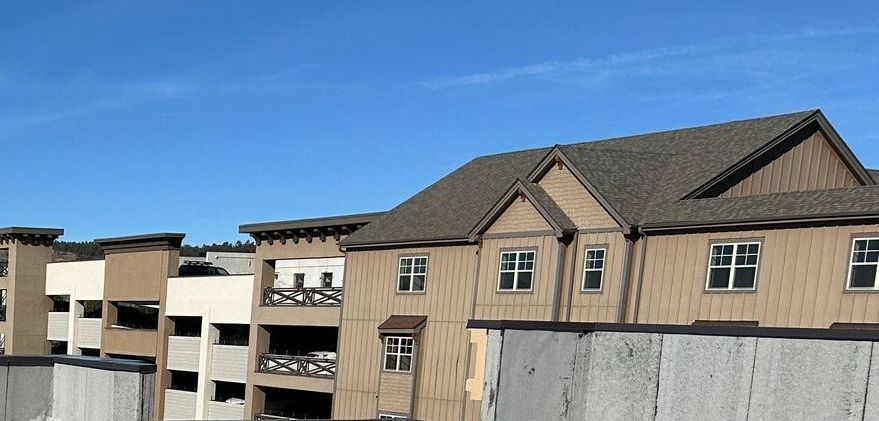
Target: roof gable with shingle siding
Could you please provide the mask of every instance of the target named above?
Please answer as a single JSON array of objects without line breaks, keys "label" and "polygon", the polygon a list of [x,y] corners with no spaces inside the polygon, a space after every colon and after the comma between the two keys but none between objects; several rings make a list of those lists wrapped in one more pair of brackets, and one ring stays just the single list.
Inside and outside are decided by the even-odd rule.
[{"label": "roof gable with shingle siding", "polygon": [[551,226],[530,201],[526,197],[521,196],[508,205],[506,208],[488,228],[485,232],[487,234],[498,234],[507,233],[547,231],[552,230]]},{"label": "roof gable with shingle siding", "polygon": [[570,218],[577,228],[581,229],[602,228],[619,228],[619,224],[614,219],[602,206],[596,199],[571,172],[564,164],[555,164],[537,182],[546,192]]}]

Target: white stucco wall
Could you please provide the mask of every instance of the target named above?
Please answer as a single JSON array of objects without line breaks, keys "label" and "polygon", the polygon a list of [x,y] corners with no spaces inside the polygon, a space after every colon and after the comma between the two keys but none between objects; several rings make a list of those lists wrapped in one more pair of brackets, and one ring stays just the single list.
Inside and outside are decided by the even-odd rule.
[{"label": "white stucco wall", "polygon": [[[81,353],[76,339],[78,335],[79,319],[82,315],[83,307],[77,302],[85,300],[94,300],[99,301],[103,299],[103,293],[105,269],[105,263],[102,259],[94,261],[68,262],[48,263],[46,269],[46,295],[66,295],[70,297],[70,311],[68,315],[67,344],[67,354],[76,355]],[[51,339],[61,339],[59,336]]]},{"label": "white stucco wall", "polygon": [[173,277],[168,279],[167,298],[165,304],[165,311],[167,316],[188,316],[203,317],[210,323],[225,323],[246,324],[250,323],[254,275],[234,275],[232,276],[202,277]]},{"label": "white stucco wall", "polygon": [[295,287],[294,273],[305,273],[305,278],[304,288],[321,287],[321,274],[325,272],[329,272],[333,273],[333,287],[339,287],[343,286],[343,282],[345,259],[344,257],[337,257],[333,258],[315,258],[299,259],[277,260],[275,264],[276,279],[273,285],[277,288],[290,288]]},{"label": "white stucco wall", "polygon": [[[194,412],[194,419],[205,419],[208,414],[208,407],[213,390],[212,375],[214,344],[219,340],[219,332],[212,324],[250,324],[254,275],[233,275],[212,277],[174,277],[168,279],[167,297],[165,303],[166,315],[170,317],[179,316],[201,317],[202,325],[200,338],[169,338],[169,345],[174,341],[187,341],[198,340],[197,362],[198,378]],[[193,359],[196,352],[188,352],[189,356],[185,355],[171,355],[175,347],[169,346],[169,361],[177,357]],[[246,365],[246,357],[236,365]],[[244,349],[246,354],[246,347],[239,347]]]},{"label": "white stucco wall", "polygon": [[103,300],[104,272],[104,260],[69,262],[51,263],[47,264],[46,283],[46,295],[71,295],[71,303],[75,300]]}]

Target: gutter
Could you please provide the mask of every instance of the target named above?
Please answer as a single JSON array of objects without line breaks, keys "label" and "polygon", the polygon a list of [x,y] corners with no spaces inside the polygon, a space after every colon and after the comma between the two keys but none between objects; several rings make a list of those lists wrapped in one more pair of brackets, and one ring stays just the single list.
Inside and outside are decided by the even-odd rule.
[{"label": "gutter", "polygon": [[626,242],[624,258],[624,271],[622,277],[619,300],[617,310],[616,320],[619,324],[625,322],[625,317],[627,309],[628,297],[630,286],[632,282],[631,276],[632,270],[634,246],[635,239],[632,239],[631,236],[624,236]]}]

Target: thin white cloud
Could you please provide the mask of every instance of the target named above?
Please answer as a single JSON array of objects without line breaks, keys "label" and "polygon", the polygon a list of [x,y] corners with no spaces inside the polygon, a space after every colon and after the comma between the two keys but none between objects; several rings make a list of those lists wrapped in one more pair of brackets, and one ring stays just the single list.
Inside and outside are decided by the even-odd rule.
[{"label": "thin white cloud", "polygon": [[559,74],[579,72],[594,69],[605,69],[654,62],[671,58],[696,56],[718,51],[729,50],[757,44],[771,44],[809,39],[815,39],[872,34],[879,34],[879,27],[853,27],[841,29],[826,29],[808,28],[802,31],[776,35],[754,36],[735,38],[722,38],[696,43],[671,47],[648,49],[631,52],[615,54],[599,58],[581,58],[568,61],[552,61],[504,69],[496,71],[428,80],[421,83],[424,87],[431,89],[441,89],[475,85],[481,85],[522,78],[551,76]]}]

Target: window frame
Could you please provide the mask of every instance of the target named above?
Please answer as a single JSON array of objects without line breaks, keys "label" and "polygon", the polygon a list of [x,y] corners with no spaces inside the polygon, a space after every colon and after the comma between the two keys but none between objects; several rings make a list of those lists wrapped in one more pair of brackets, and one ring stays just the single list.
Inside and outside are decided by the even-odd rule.
[{"label": "window frame", "polygon": [[[393,373],[407,374],[412,373],[415,362],[416,345],[414,336],[389,335],[384,337],[383,343],[382,364],[382,370],[386,372]],[[406,371],[400,369],[401,356],[409,356],[409,367]],[[388,354],[397,356],[396,357],[395,369],[389,369],[387,363]],[[397,340],[397,352],[389,352],[390,342],[392,339]],[[406,346],[411,348],[411,353],[408,354],[401,351],[403,345],[403,341],[411,342],[411,344]]]},{"label": "window frame", "polygon": [[[322,288],[332,288],[333,286],[333,272],[322,272],[320,277],[321,285]],[[329,285],[326,285],[326,284],[329,279]],[[329,275],[328,277],[326,276]]]},{"label": "window frame", "polygon": [[[397,273],[395,291],[399,294],[422,294],[426,293],[428,281],[429,263],[430,259],[428,254],[407,254],[398,256]],[[423,288],[419,290],[413,290],[415,274],[415,260],[420,258],[424,258],[424,279]],[[412,271],[408,274],[401,273],[403,261],[405,259],[412,259]],[[404,290],[400,289],[400,280],[401,276],[408,276],[409,280],[409,290]],[[422,275],[419,272],[418,275]]]},{"label": "window frame", "polygon": [[[607,266],[608,254],[608,246],[605,244],[595,244],[593,245],[587,245],[584,249],[583,273],[581,279],[581,285],[580,292],[587,293],[602,293],[604,285],[604,277]],[[599,288],[586,288],[586,279],[587,271],[598,271],[595,269],[587,269],[588,257],[588,253],[591,251],[596,251],[598,250],[603,251],[602,264],[602,268],[600,269],[601,277],[599,282]]]},{"label": "window frame", "polygon": [[[845,282],[845,291],[850,292],[879,292],[879,261],[875,262],[867,262],[857,263],[853,261],[855,250],[856,241],[862,241],[879,240],[879,234],[869,234],[871,235],[859,236],[854,236],[853,235],[849,252],[847,256],[848,262],[847,276]],[[876,274],[874,277],[873,287],[852,287],[851,285],[853,269],[855,265],[860,266],[874,265],[877,267]]]},{"label": "window frame", "polygon": [[[535,248],[516,248],[512,249],[501,249],[498,256],[496,292],[501,293],[528,293],[533,292],[536,279],[536,272],[537,254],[538,250]],[[528,289],[518,288],[519,273],[527,271],[518,269],[519,257],[521,253],[533,253],[531,273],[531,280]],[[501,283],[502,273],[511,272],[510,270],[500,270],[504,262],[503,255],[512,253],[516,253],[515,268],[511,271],[514,273],[513,284],[513,288],[509,289],[501,288]]]},{"label": "window frame", "polygon": [[[758,283],[761,259],[763,248],[763,243],[762,239],[735,239],[733,240],[715,240],[709,242],[708,251],[708,258],[705,277],[704,291],[710,293],[739,293],[756,292]],[[758,245],[756,264],[751,265],[736,265],[736,258],[739,256],[737,247],[741,245]],[[716,266],[711,264],[712,256],[712,251],[715,246],[733,246],[733,253],[731,257],[731,264],[727,266],[726,265]],[[754,281],[752,286],[747,288],[738,287],[734,287],[735,268],[747,268],[754,267]],[[729,268],[730,272],[728,278],[726,288],[710,288],[711,274],[711,268]]]}]

